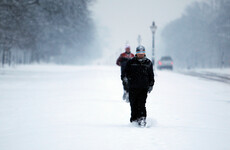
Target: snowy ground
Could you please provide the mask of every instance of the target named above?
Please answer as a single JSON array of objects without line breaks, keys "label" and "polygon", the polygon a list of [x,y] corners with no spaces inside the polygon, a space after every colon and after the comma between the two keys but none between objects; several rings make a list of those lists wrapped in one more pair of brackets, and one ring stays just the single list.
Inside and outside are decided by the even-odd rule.
[{"label": "snowy ground", "polygon": [[148,122],[151,128],[138,128],[129,124],[130,111],[129,104],[122,101],[122,88],[120,78],[120,71],[118,67],[98,66],[72,67],[70,66],[26,66],[13,69],[0,69],[0,150],[93,150],[97,149],[108,150],[141,150],[230,150],[230,85],[225,83],[208,80],[167,71],[158,71],[156,75],[156,84],[147,101]]}]

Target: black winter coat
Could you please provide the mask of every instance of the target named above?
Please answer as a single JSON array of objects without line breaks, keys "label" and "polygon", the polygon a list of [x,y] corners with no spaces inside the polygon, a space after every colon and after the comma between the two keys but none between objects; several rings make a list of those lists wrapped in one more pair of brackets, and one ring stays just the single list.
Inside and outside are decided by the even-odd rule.
[{"label": "black winter coat", "polygon": [[145,57],[142,61],[141,60],[140,62],[136,56],[134,58],[128,61],[126,66],[125,69],[125,74],[128,79],[129,84],[129,88],[148,88],[149,86],[153,86],[155,81],[154,78],[153,67],[152,63],[149,59]]}]

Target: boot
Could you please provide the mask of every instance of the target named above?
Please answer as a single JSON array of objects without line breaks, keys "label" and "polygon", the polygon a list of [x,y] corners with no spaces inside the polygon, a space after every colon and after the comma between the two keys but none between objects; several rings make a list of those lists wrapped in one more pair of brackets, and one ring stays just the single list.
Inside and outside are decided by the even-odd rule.
[{"label": "boot", "polygon": [[146,125],[146,117],[140,117],[138,120],[138,125],[141,127],[145,127]]}]

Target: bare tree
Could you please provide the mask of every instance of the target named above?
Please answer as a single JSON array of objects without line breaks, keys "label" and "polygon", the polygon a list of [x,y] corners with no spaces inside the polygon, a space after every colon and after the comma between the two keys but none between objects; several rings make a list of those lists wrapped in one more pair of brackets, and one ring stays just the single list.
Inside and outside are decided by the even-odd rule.
[{"label": "bare tree", "polygon": [[230,51],[229,53],[230,46],[229,42],[230,38],[230,2],[226,0],[210,0],[206,2],[196,2],[188,6],[183,16],[167,25],[164,30],[162,35],[166,44],[166,52],[174,57],[174,59],[180,67],[219,67],[230,66]]},{"label": "bare tree", "polygon": [[6,54],[6,51],[12,53],[14,57],[14,60],[21,59],[22,55],[24,60],[19,62],[30,63],[43,61],[47,62],[52,61],[59,63],[72,63],[84,60],[78,54],[80,50],[83,56],[90,56],[90,51],[95,39],[94,34],[95,33],[94,24],[90,16],[90,11],[88,10],[88,6],[93,0],[70,0],[66,1],[60,0],[0,0],[0,51],[2,63],[6,63],[6,60],[11,60],[10,55]]}]

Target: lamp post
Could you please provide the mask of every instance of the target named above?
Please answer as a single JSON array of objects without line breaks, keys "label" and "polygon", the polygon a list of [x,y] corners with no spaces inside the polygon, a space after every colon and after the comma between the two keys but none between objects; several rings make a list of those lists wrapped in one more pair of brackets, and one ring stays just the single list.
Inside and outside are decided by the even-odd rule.
[{"label": "lamp post", "polygon": [[142,45],[141,44],[141,40],[142,41],[141,35],[138,35],[137,42],[138,40],[138,46]]},{"label": "lamp post", "polygon": [[153,66],[155,69],[155,51],[154,53],[155,49],[155,34],[157,27],[155,24],[155,22],[153,21],[151,26],[150,27],[150,28],[152,32],[152,60]]}]

